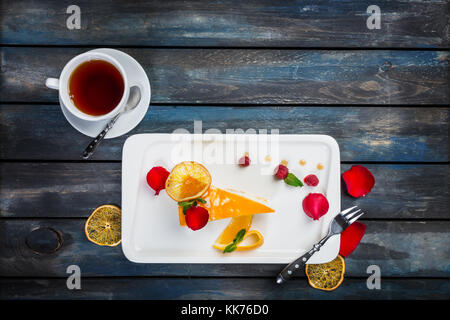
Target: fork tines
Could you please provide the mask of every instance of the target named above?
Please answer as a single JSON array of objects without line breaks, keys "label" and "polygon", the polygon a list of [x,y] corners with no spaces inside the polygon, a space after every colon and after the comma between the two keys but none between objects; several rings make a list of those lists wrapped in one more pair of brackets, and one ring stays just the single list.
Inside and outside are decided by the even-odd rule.
[{"label": "fork tines", "polygon": [[350,224],[351,224],[361,217],[364,213],[363,211],[356,206],[355,206],[345,210],[340,213],[348,222]]}]

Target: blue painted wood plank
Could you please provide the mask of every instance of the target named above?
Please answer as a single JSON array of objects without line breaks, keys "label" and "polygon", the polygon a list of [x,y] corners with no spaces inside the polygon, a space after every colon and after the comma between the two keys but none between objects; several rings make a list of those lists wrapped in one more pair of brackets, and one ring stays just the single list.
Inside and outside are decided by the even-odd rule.
[{"label": "blue painted wood plank", "polygon": [[[211,107],[185,106],[181,107],[151,106],[142,122],[132,131],[121,137],[104,141],[93,156],[93,160],[120,160],[123,144],[126,138],[133,134],[146,133],[171,133],[180,128],[184,128],[193,133],[194,121],[202,121],[202,132],[214,128],[223,133],[228,129],[268,129],[278,129],[281,134],[325,134],[333,136],[340,145],[341,160],[358,162],[371,161],[439,162],[449,161],[448,135],[449,127],[449,109],[425,107],[421,108],[333,107]],[[75,130],[65,119],[59,107],[55,105],[0,105],[0,139],[9,142],[0,144],[0,159],[42,160],[74,160],[81,159],[81,152],[87,146],[91,139]]]},{"label": "blue painted wood plank", "polygon": [[[104,203],[113,203],[121,206],[121,163],[99,163],[95,162],[77,163],[14,163],[3,163],[0,167],[0,218],[40,218],[44,217],[59,218],[87,218],[94,208]],[[370,194],[365,197],[358,199],[348,196],[343,187],[341,201],[343,208],[358,205],[366,211],[364,218],[377,219],[450,219],[450,214],[448,210],[450,203],[450,189],[445,187],[448,183],[450,165],[402,165],[364,164],[375,176],[376,183]],[[294,164],[291,169],[301,180],[309,173]],[[342,173],[352,166],[345,164],[341,166]]]},{"label": "blue painted wood plank", "polygon": [[[446,1],[397,1],[379,0],[375,3],[369,0],[352,1],[330,0],[315,2],[299,0],[295,1],[283,0],[279,1],[263,0],[237,1],[151,1],[139,0],[130,2],[103,0],[92,1],[80,0],[76,2],[81,11],[81,30],[69,30],[66,26],[68,3],[52,0],[22,0],[10,2],[1,7],[0,42],[10,44],[81,45],[186,46],[297,47],[386,47],[443,48],[448,47],[448,7]],[[368,7],[374,4],[378,5],[381,11],[381,22],[379,30],[369,30],[365,24],[369,16],[367,12]]]},{"label": "blue painted wood plank", "polygon": [[[91,300],[100,299],[130,299],[175,300],[210,299],[219,300],[223,299],[238,300],[274,300],[280,299],[289,300],[412,300],[448,300],[450,288],[450,279],[396,279],[382,278],[380,290],[368,290],[365,279],[345,279],[341,286],[334,291],[328,292],[314,289],[309,286],[305,279],[292,279],[281,287],[271,279],[249,279],[233,278],[229,279],[179,278],[160,279],[156,278],[142,278],[104,279],[98,278],[96,279],[81,279],[82,290],[68,290],[66,286],[66,279],[0,279],[0,299],[26,300],[41,299],[87,299]],[[264,301],[259,302],[264,305]]]},{"label": "blue painted wood plank", "polygon": [[[152,103],[201,104],[275,104],[283,105],[308,104],[420,105],[450,105],[448,85],[449,74],[448,53],[440,51],[344,50],[279,50],[227,49],[158,49],[136,48],[123,50],[141,62],[150,80],[152,88]],[[47,77],[58,77],[63,67],[73,56],[88,50],[87,48],[43,48],[5,47],[0,49],[2,67],[0,93],[0,102],[58,102],[57,92],[46,88],[44,84]]]},{"label": "blue painted wood plank", "polygon": [[[87,240],[84,231],[85,219],[0,219],[0,244],[2,251],[0,258],[0,276],[7,277],[65,277],[67,266],[77,264],[85,277],[130,276],[185,276],[208,277],[274,277],[284,266],[280,264],[140,264],[129,262],[123,254],[121,246],[113,247],[105,247],[96,245]],[[363,221],[367,226],[366,233],[359,246],[346,260],[346,274],[350,277],[367,277],[366,268],[371,265],[378,265],[382,271],[382,277],[442,277],[449,278],[450,274],[449,264],[448,245],[450,240],[449,221],[370,221]],[[46,252],[57,247],[51,243],[59,241],[54,235],[60,235],[61,248],[53,253],[42,253],[40,248]],[[31,235],[38,228],[45,228],[41,234],[41,240]],[[295,277],[305,277],[301,272]]]}]

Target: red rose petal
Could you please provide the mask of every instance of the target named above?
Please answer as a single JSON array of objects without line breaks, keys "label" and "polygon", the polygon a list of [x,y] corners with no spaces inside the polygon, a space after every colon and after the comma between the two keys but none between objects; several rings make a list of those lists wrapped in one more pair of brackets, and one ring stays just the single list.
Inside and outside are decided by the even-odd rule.
[{"label": "red rose petal", "polygon": [[344,172],[342,176],[347,188],[347,192],[352,196],[356,198],[365,196],[370,192],[373,187],[375,183],[375,179],[371,172],[366,168],[360,165],[356,165],[351,167],[351,169],[345,172]]},{"label": "red rose petal", "polygon": [[158,195],[160,191],[161,190],[165,189],[165,183],[170,173],[164,168],[159,166],[155,167],[153,167],[147,174],[146,179],[149,186],[154,190],[155,190],[155,195]]},{"label": "red rose petal", "polygon": [[208,212],[205,208],[197,206],[196,207],[192,207],[187,210],[186,213],[185,218],[186,224],[190,229],[195,230],[193,231],[198,230],[202,228],[207,224],[209,219],[209,214]]},{"label": "red rose petal", "polygon": [[366,229],[366,225],[362,223],[357,221],[352,224],[346,229],[341,234],[341,241],[339,253],[341,256],[346,257],[352,253],[356,248],[360,242],[365,233]]},{"label": "red rose petal", "polygon": [[328,201],[324,195],[319,193],[310,193],[303,199],[302,204],[303,209],[306,215],[313,219],[313,220],[317,220],[328,212],[329,206]]}]

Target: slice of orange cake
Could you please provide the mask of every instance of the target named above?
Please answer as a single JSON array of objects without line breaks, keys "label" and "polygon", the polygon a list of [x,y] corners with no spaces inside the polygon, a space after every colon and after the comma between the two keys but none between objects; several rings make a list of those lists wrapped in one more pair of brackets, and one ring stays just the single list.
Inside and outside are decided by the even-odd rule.
[{"label": "slice of orange cake", "polygon": [[[212,186],[209,189],[201,198],[207,202],[203,204],[199,202],[197,205],[205,208],[209,213],[209,220],[211,221],[228,218],[249,215],[264,213],[270,213],[276,211],[262,203],[251,199],[242,195]],[[181,206],[179,206],[179,220],[181,227],[186,225],[184,213]]]}]

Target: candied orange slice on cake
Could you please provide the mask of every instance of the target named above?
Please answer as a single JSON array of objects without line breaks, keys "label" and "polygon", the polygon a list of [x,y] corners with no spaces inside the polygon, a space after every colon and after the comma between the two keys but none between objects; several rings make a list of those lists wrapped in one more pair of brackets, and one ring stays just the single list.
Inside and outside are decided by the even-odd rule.
[{"label": "candied orange slice on cake", "polygon": [[177,164],[171,171],[166,181],[165,188],[168,195],[174,200],[178,202],[186,201],[198,198],[205,194],[209,188],[211,183],[211,175],[205,167],[199,163],[192,161],[187,161]]},{"label": "candied orange slice on cake", "polygon": [[[198,202],[197,205],[204,207],[209,213],[209,220],[212,221],[221,219],[265,213],[270,213],[276,211],[261,202],[263,201],[256,201],[235,192],[225,190],[212,186],[201,198],[206,201],[203,203]],[[179,217],[180,225],[185,226],[186,224],[183,212],[182,207],[179,207]]]},{"label": "candied orange slice on cake", "polygon": [[[221,234],[213,245],[213,247],[221,251],[226,252],[250,250],[255,249],[259,247],[264,243],[264,239],[260,232],[256,230],[248,230],[250,229],[253,217],[251,214],[247,216],[243,216],[237,217],[232,218],[230,222],[225,229]],[[240,238],[239,242],[235,241]]]},{"label": "candied orange slice on cake", "polygon": [[[247,216],[243,216],[232,218],[227,226],[216,241],[214,245],[215,247],[218,245],[227,245],[232,242],[238,232],[243,229],[247,232],[250,228],[252,223],[253,218],[252,214]],[[222,247],[217,249],[223,249]]]}]

